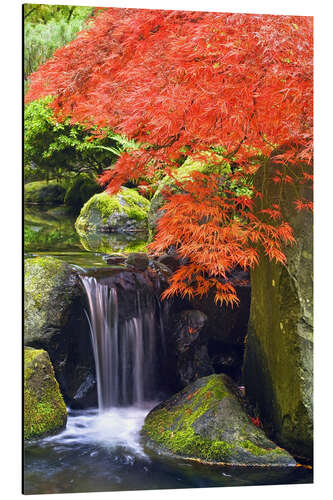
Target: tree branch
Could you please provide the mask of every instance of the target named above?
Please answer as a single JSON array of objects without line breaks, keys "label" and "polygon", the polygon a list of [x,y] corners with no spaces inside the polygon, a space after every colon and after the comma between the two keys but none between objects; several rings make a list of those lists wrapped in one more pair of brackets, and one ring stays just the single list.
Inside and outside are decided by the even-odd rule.
[{"label": "tree branch", "polygon": [[32,8],[29,12],[24,15],[24,19],[26,19],[33,11],[37,10],[38,7],[33,7],[35,8]]}]

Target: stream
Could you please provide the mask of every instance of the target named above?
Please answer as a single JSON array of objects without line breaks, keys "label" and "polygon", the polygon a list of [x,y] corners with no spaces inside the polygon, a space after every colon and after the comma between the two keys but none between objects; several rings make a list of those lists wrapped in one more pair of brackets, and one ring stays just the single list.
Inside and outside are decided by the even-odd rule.
[{"label": "stream", "polygon": [[[211,466],[160,455],[144,448],[140,438],[140,431],[147,413],[158,403],[152,382],[158,366],[151,361],[155,359],[157,322],[154,304],[137,295],[136,316],[122,323],[118,322],[118,302],[116,289],[99,282],[94,278],[82,276],[81,280],[87,296],[87,315],[89,323],[97,376],[99,408],[80,410],[68,409],[68,419],[66,429],[54,436],[25,442],[24,461],[24,494],[143,490],[209,487],[313,483],[312,471],[301,467],[277,468]],[[63,215],[57,215],[35,208],[29,208],[25,214],[25,241],[27,256],[52,255],[85,269],[106,267],[103,255],[128,248],[129,242],[122,237],[118,242],[115,235],[104,235],[100,242],[83,240],[75,231],[73,218]]]}]

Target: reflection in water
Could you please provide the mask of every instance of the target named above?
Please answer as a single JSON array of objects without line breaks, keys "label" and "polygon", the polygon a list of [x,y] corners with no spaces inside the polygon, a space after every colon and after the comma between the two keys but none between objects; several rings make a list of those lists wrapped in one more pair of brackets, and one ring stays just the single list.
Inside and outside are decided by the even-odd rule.
[{"label": "reflection in water", "polygon": [[[82,254],[87,252],[108,254],[116,252],[132,252],[145,251],[147,242],[142,234],[106,233],[77,231],[74,226],[76,218],[66,213],[65,207],[49,208],[29,205],[25,206],[24,219],[24,246],[26,252],[33,253],[48,252],[48,254],[59,255],[59,252],[66,253],[75,251]],[[79,262],[73,262],[79,265],[83,263],[81,258]]]},{"label": "reflection in water", "polygon": [[78,236],[75,231],[74,226],[75,219],[73,217],[51,210],[28,206],[30,207],[25,207],[24,220],[24,244],[26,252],[43,251],[72,250],[81,248],[80,241]]},{"label": "reflection in water", "polygon": [[147,242],[143,237],[142,234],[124,233],[112,233],[90,232],[86,232],[76,229],[79,236],[82,247],[86,250],[92,252],[108,253],[119,252],[138,252],[145,251]]}]

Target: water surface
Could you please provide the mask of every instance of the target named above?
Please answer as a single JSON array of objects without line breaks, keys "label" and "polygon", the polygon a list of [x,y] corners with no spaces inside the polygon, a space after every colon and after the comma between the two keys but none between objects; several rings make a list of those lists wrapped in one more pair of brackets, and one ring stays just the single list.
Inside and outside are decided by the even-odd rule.
[{"label": "water surface", "polygon": [[55,436],[28,442],[25,447],[24,488],[26,494],[142,490],[214,487],[311,483],[313,479],[311,470],[300,468],[251,468],[211,466],[157,455],[144,448],[140,438],[140,431],[147,413],[156,403],[151,403],[141,407],[133,407],[113,408],[101,415],[96,410],[76,411],[70,410],[66,430]]},{"label": "water surface", "polygon": [[63,206],[52,208],[44,206],[26,205],[24,212],[24,250],[28,256],[36,256],[51,255],[60,258],[69,263],[84,267],[101,267],[106,265],[102,257],[110,253],[146,251],[147,241],[142,235],[135,234],[88,232],[76,231],[75,226],[76,217],[68,214]]}]

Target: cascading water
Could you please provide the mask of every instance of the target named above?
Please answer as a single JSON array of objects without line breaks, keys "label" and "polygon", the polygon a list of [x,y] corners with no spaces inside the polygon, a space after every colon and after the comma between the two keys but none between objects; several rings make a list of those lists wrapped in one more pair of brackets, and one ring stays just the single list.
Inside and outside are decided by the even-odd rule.
[{"label": "cascading water", "polygon": [[156,331],[161,332],[161,338],[162,348],[164,343],[162,323],[158,303],[154,295],[137,291],[133,309],[134,313],[133,317],[119,321],[118,293],[115,285],[98,281],[95,277],[87,276],[80,277],[88,299],[88,317],[96,369],[99,411],[103,412],[117,406],[142,406],[144,402],[154,398],[154,388],[156,357]]}]

